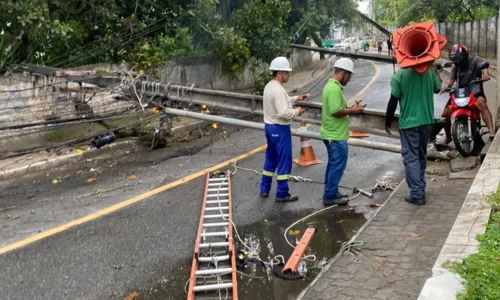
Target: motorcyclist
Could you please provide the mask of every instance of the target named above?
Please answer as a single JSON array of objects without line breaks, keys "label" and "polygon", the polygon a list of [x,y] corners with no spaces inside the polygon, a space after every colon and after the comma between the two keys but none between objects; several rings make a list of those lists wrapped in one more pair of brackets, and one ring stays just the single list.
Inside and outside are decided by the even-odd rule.
[{"label": "motorcyclist", "polygon": [[[447,89],[451,88],[455,82],[458,74],[459,79],[458,88],[466,88],[471,81],[481,78],[482,82],[478,84],[479,88],[475,95],[478,104],[477,106],[489,130],[490,139],[493,139],[495,135],[495,130],[493,125],[492,116],[487,105],[486,97],[484,91],[483,82],[490,79],[487,67],[488,66],[480,56],[470,56],[467,48],[464,45],[456,44],[451,47],[449,54],[449,59],[454,65],[451,71],[450,78],[446,84],[442,86],[441,94],[445,93]],[[444,128],[446,137],[445,144],[452,142],[451,131],[451,117],[452,111],[449,107],[450,101],[449,99],[442,113],[442,117],[445,118],[443,126]],[[436,134],[439,130],[434,129],[432,134]]]}]

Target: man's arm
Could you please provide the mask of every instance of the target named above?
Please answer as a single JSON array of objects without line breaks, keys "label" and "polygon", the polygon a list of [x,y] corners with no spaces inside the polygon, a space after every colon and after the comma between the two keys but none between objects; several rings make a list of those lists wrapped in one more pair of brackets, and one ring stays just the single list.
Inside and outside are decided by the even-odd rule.
[{"label": "man's arm", "polygon": [[442,81],[439,75],[438,71],[436,67],[434,67],[434,71],[432,75],[433,75],[433,90],[435,94],[439,93],[441,89]]},{"label": "man's arm", "polygon": [[443,85],[441,89],[440,94],[442,94],[446,92],[446,89],[451,88],[455,82],[457,76],[458,68],[455,66],[453,66],[451,72],[450,77],[448,81],[445,85]]},{"label": "man's arm", "polygon": [[327,108],[331,116],[339,118],[342,117],[361,112],[362,108],[360,109],[355,106],[349,108],[345,107],[342,106],[342,100],[341,102],[342,97],[344,97],[342,92],[343,91],[339,90],[329,95],[328,104],[328,108]]},{"label": "man's arm", "polygon": [[354,114],[358,114],[363,111],[363,107],[358,105],[353,105],[353,106],[349,108],[345,108],[340,110],[336,112],[331,114],[332,116],[337,117],[342,117]]},{"label": "man's arm", "polygon": [[400,80],[399,80],[401,72],[399,71],[392,77],[391,82],[391,97],[388,104],[386,111],[385,122],[385,129],[388,134],[393,134],[390,132],[390,128],[394,117],[395,112],[397,108],[398,102],[401,97],[401,91]]},{"label": "man's arm", "polygon": [[299,113],[299,108],[295,109],[289,107],[288,99],[288,95],[287,94],[280,91],[275,97],[275,107],[279,117],[286,120],[291,120],[296,117]]},{"label": "man's arm", "polygon": [[397,108],[399,99],[395,97],[391,94],[391,96],[387,106],[385,117],[385,127],[387,128],[391,128],[392,122],[394,118],[395,112]]}]

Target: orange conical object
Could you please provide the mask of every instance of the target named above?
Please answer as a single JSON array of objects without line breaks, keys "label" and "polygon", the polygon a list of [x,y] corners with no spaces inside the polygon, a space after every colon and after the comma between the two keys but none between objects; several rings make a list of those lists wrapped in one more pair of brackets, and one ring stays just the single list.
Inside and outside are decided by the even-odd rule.
[{"label": "orange conical object", "polygon": [[[310,166],[312,165],[321,163],[321,161],[317,160],[315,156],[313,148],[310,143],[308,138],[302,137],[300,138],[301,142],[301,149],[300,156],[299,158],[294,160],[296,164],[304,167],[305,166]],[[305,123],[301,121],[301,127],[298,132],[303,132],[307,131],[307,127]]]},{"label": "orange conical object", "polygon": [[405,27],[396,31],[393,36],[394,38],[394,50],[393,54],[401,68],[406,68],[410,67],[420,73],[425,73],[440,56],[441,51],[446,46],[447,42],[445,38],[436,32],[434,23],[430,22],[424,22]]},{"label": "orange conical object", "polygon": [[369,135],[367,133],[355,131],[351,131],[350,133],[350,137],[353,138],[358,138],[369,137]]}]

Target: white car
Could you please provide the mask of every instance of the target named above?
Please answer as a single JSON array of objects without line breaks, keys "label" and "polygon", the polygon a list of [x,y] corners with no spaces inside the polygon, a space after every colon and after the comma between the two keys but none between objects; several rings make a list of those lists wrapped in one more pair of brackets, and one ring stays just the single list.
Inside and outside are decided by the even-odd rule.
[{"label": "white car", "polygon": [[345,51],[349,51],[350,50],[355,51],[360,49],[360,40],[356,37],[350,37],[345,39],[339,44],[334,45],[334,49],[339,50]]}]

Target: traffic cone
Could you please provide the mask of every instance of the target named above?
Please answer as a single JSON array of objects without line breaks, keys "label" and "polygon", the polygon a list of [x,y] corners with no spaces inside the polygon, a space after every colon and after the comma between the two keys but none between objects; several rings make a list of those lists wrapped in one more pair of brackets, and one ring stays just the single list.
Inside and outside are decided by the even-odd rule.
[{"label": "traffic cone", "polygon": [[366,137],[370,136],[366,133],[355,131],[351,131],[350,133],[350,137],[353,138],[360,138]]},{"label": "traffic cone", "polygon": [[[295,163],[301,166],[310,166],[312,165],[321,163],[321,161],[317,160],[314,153],[313,149],[309,141],[310,139],[308,138],[302,137],[300,138],[301,142],[301,149],[300,156],[299,158],[294,160]],[[301,122],[301,126],[299,130],[300,134],[307,131],[307,125],[303,122]]]}]

